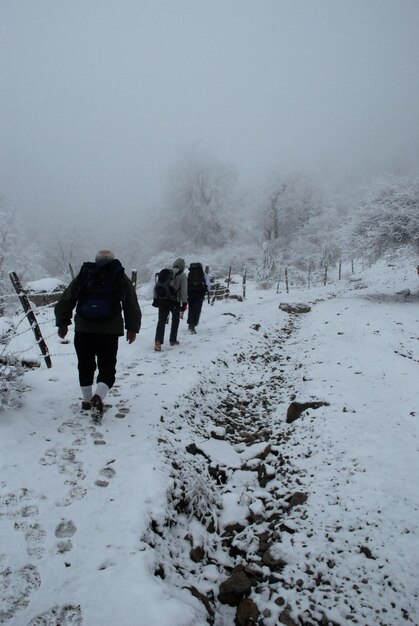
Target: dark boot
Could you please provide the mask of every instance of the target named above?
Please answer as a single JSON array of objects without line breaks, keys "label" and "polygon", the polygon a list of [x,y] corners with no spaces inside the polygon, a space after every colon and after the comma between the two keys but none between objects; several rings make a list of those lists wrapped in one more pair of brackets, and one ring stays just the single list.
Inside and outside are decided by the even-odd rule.
[{"label": "dark boot", "polygon": [[96,394],[92,397],[91,402],[91,409],[92,419],[99,422],[101,421],[103,414],[103,403],[101,397]]}]

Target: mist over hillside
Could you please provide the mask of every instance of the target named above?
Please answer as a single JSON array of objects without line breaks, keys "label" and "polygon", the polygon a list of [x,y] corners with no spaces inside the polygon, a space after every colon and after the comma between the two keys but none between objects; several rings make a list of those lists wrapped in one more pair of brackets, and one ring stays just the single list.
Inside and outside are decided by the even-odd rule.
[{"label": "mist over hillside", "polygon": [[[75,271],[101,247],[112,248],[128,271],[136,268],[142,281],[148,281],[162,260],[182,255],[189,261],[198,258],[213,268],[245,268],[263,280],[275,280],[281,268],[294,267],[303,273],[358,256],[368,262],[400,244],[416,245],[417,178],[419,170],[419,84],[416,61],[419,55],[419,4],[414,0],[395,3],[388,0],[356,0],[291,3],[267,0],[262,4],[240,0],[218,3],[124,0],[117,5],[107,0],[76,0],[64,6],[50,0],[13,2],[6,0],[0,6],[0,69],[3,87],[0,102],[0,293],[6,289],[8,271],[16,269],[24,280],[51,274],[69,280],[69,262]],[[376,236],[382,227],[384,216],[391,226]]]}]

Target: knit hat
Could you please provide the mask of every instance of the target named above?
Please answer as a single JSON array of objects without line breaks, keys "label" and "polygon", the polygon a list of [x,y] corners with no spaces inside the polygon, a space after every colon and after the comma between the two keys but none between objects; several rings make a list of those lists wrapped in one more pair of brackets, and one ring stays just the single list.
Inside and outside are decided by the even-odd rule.
[{"label": "knit hat", "polygon": [[115,259],[114,254],[110,250],[104,249],[99,251],[98,251],[95,258],[95,262],[98,264],[105,264]]}]

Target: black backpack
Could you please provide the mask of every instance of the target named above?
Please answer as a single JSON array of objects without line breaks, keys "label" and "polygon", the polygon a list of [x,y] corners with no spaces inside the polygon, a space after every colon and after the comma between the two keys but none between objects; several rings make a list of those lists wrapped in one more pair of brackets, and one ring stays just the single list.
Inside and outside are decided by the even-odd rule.
[{"label": "black backpack", "polygon": [[155,294],[157,298],[165,300],[176,300],[177,296],[177,293],[173,285],[174,273],[172,269],[165,268],[156,274],[155,279]]},{"label": "black backpack", "polygon": [[201,263],[191,263],[189,267],[188,280],[188,294],[199,296],[204,296],[207,291],[207,286],[205,280],[204,271]]},{"label": "black backpack", "polygon": [[95,321],[104,321],[112,319],[120,312],[120,303],[123,299],[122,280],[124,269],[119,260],[115,259],[103,265],[99,265],[93,262],[85,262],[80,271],[79,280],[78,301],[76,312],[79,316],[85,319]]}]

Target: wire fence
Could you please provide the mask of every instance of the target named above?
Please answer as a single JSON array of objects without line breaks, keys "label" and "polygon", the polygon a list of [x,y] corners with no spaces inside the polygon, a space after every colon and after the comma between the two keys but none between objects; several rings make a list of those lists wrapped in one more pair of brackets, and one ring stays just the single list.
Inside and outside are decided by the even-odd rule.
[{"label": "wire fence", "polygon": [[[0,375],[1,368],[7,361],[8,354],[18,357],[29,353],[41,347],[41,343],[57,336],[57,330],[55,326],[54,305],[59,298],[61,293],[42,293],[43,296],[50,296],[53,300],[47,304],[37,305],[31,303],[31,307],[36,317],[36,324],[47,332],[40,338],[34,337],[33,321],[29,323],[25,329],[22,325],[29,320],[27,313],[18,313],[17,305],[20,297],[18,293],[3,295],[0,299],[0,312],[13,305],[13,311],[10,316],[0,314],[0,321],[7,319],[7,324],[0,325]],[[355,261],[340,262],[335,266],[318,269],[300,270],[294,267],[283,267],[275,276],[271,276],[267,279],[261,279],[251,274],[252,283],[266,289],[275,289],[277,293],[288,293],[294,289],[311,288],[333,284],[352,275],[357,271],[364,269],[363,263],[358,262],[355,268]],[[211,288],[208,301],[212,305],[221,300],[235,299],[241,301],[245,301],[248,279],[247,269],[229,267],[227,278],[213,278],[207,266],[207,271],[211,281]],[[139,297],[142,314],[142,330],[148,330],[156,325],[156,310],[152,305],[152,285],[140,285],[136,290]],[[48,357],[62,356],[74,356],[74,350],[50,354],[48,350]],[[31,293],[24,292],[26,296],[31,300]],[[70,342],[64,340],[59,343],[65,344]]]}]

